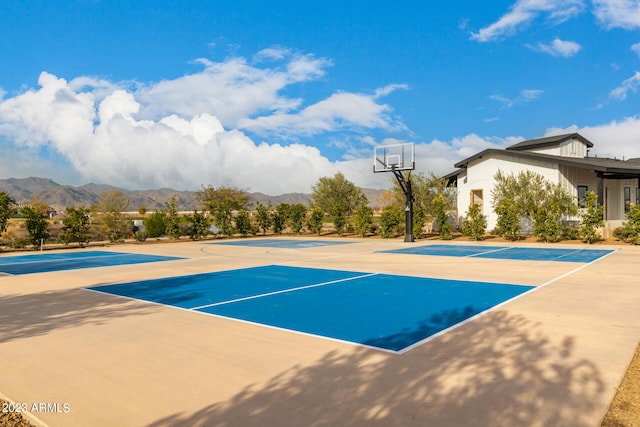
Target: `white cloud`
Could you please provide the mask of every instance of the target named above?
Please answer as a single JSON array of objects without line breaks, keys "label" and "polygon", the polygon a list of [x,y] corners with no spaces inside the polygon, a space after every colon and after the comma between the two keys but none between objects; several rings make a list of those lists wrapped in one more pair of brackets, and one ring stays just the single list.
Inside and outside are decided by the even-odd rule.
[{"label": "white cloud", "polygon": [[579,127],[575,125],[564,128],[554,128],[548,130],[546,136],[567,133],[578,132],[592,142],[594,146],[590,151],[590,156],[606,157],[622,159],[623,157],[627,159],[640,157],[640,122],[640,117],[630,117],[620,121],[615,121],[605,124],[593,126]]},{"label": "white cloud", "polygon": [[512,108],[513,106],[526,103],[531,102],[539,98],[543,94],[543,90],[533,89],[525,89],[521,90],[517,97],[513,98],[509,98],[504,96],[495,94],[488,97],[502,104],[504,108]]},{"label": "white cloud", "polygon": [[544,14],[548,21],[557,24],[561,23],[577,15],[582,12],[584,8],[584,4],[583,0],[518,0],[515,4],[511,6],[510,10],[497,21],[481,29],[476,33],[472,33],[471,39],[481,42],[495,41],[512,35],[535,19]]},{"label": "white cloud", "polygon": [[571,41],[565,41],[556,38],[548,45],[540,43],[534,46],[530,45],[526,46],[535,51],[548,54],[552,56],[566,57],[570,57],[576,55],[581,49],[581,45],[575,42]]},{"label": "white cloud", "polygon": [[636,72],[633,76],[623,81],[621,85],[610,92],[610,97],[614,99],[621,100],[625,100],[629,92],[635,93],[640,85],[640,72]]},{"label": "white cloud", "polygon": [[[280,93],[289,85],[322,77],[330,61],[309,56],[291,54],[282,66],[264,69],[249,65],[240,57],[218,63],[202,60],[204,71],[176,79],[145,85],[117,84],[89,77],[81,77],[68,81],[45,72],[41,74],[37,87],[0,101],[0,152],[15,153],[0,160],[0,166],[19,175],[62,176],[132,188],[172,187],[179,189],[196,189],[203,185],[230,185],[271,194],[290,192],[308,192],[319,177],[333,175],[339,170],[355,182],[380,182],[381,178],[371,179],[370,159],[354,158],[334,163],[314,147],[298,143],[286,145],[253,142],[243,131],[270,133],[281,125],[281,132],[297,136],[344,131],[364,135],[371,129],[405,130],[404,125],[392,116],[390,107],[376,100],[405,85],[388,85],[369,94],[338,92],[303,108],[304,100],[287,98]],[[42,157],[42,152],[54,153],[69,171],[66,175],[52,169],[53,160]],[[30,158],[34,161],[11,165],[12,159]],[[263,52],[262,56],[275,58],[279,52]]]},{"label": "white cloud", "polygon": [[394,120],[389,113],[391,109],[388,105],[378,104],[375,99],[380,95],[377,90],[375,96],[343,92],[334,94],[329,97],[298,112],[290,114],[282,113],[259,117],[254,119],[248,118],[237,123],[239,127],[255,133],[271,133],[284,137],[289,137],[293,135],[302,136],[310,136],[329,131],[349,127],[376,128],[390,130],[405,130],[404,125]]},{"label": "white cloud", "polygon": [[631,46],[631,50],[637,55],[640,57],[640,43],[636,43]]},{"label": "white cloud", "polygon": [[592,0],[595,15],[598,21],[608,29],[617,28],[621,28],[631,30],[640,28],[640,1],[636,0]]}]

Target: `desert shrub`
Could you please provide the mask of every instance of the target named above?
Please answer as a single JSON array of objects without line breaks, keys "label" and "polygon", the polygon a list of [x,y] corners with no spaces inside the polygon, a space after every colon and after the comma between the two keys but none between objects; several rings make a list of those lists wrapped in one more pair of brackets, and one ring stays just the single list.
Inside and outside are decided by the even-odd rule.
[{"label": "desert shrub", "polygon": [[578,228],[574,227],[566,226],[562,228],[562,239],[567,240],[576,240],[580,237],[580,233]]},{"label": "desert shrub", "polygon": [[235,224],[236,232],[240,234],[245,237],[250,234],[254,234],[254,230],[252,226],[250,217],[248,211],[242,208],[237,214],[235,220]]},{"label": "desert shrub", "polygon": [[424,226],[426,219],[426,215],[423,209],[419,208],[414,209],[413,216],[412,229],[413,239],[419,239],[422,235],[422,229]]},{"label": "desert shrub", "polygon": [[505,197],[495,207],[495,211],[498,216],[495,232],[496,235],[501,236],[508,240],[513,241],[517,240],[521,228],[520,223],[521,216],[519,208],[511,197]]},{"label": "desert shrub", "polygon": [[580,215],[582,220],[580,227],[580,235],[586,239],[590,244],[600,239],[601,236],[598,229],[604,225],[604,221],[603,217],[604,213],[604,207],[599,204],[595,192],[591,191],[586,193],[585,198],[585,207]]},{"label": "desert shrub", "polygon": [[165,217],[164,213],[156,209],[149,217],[143,220],[146,233],[149,238],[157,238],[163,236],[165,233]]},{"label": "desert shrub", "polygon": [[626,220],[623,224],[623,226],[614,230],[614,236],[625,242],[631,243],[636,245],[640,244],[640,205],[631,204],[630,209],[626,213]]},{"label": "desert shrub", "polygon": [[474,239],[475,240],[483,240],[487,222],[485,217],[480,210],[480,206],[474,203],[470,207],[461,225],[461,230],[464,235]]},{"label": "desert shrub", "polygon": [[380,221],[380,227],[379,225],[380,233],[381,237],[386,238],[390,238],[395,237],[399,234],[400,230],[400,226],[403,221],[403,213],[400,208],[395,205],[389,205],[383,209]]},{"label": "desert shrub", "polygon": [[314,233],[320,234],[322,228],[324,217],[323,211],[318,208],[313,208],[310,213],[308,221],[308,227],[311,232]]},{"label": "desert shrub", "polygon": [[341,211],[337,211],[333,218],[333,222],[336,233],[341,237],[344,233],[344,229],[346,224],[346,219],[344,213]]},{"label": "desert shrub", "polygon": [[144,231],[136,231],[134,234],[135,241],[142,242],[146,241],[147,237],[147,233]]},{"label": "desert shrub", "polygon": [[442,194],[438,194],[432,201],[434,215],[436,223],[437,230],[441,240],[451,240],[453,236],[452,234],[453,228],[452,224],[449,220],[446,209],[447,205],[444,197]]},{"label": "desert shrub", "polygon": [[355,232],[360,236],[365,237],[369,231],[373,220],[373,209],[364,203],[355,211],[353,219],[354,223],[353,227]]}]

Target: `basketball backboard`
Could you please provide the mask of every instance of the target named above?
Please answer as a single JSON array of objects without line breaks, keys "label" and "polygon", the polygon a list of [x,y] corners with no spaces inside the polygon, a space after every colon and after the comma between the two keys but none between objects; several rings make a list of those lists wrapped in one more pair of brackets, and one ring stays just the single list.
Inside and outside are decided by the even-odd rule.
[{"label": "basketball backboard", "polygon": [[415,160],[414,143],[400,143],[402,144],[397,144],[378,146],[374,147],[374,165],[373,169],[374,173],[381,172],[386,172],[408,170],[415,170]]}]

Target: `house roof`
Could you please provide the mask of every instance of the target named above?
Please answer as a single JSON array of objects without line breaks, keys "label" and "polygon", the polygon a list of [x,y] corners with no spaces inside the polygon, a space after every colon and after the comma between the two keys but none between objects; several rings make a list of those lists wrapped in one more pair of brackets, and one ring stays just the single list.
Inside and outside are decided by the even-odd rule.
[{"label": "house roof", "polygon": [[578,139],[588,147],[594,147],[592,143],[577,133],[572,133],[519,142],[504,149],[487,149],[472,156],[458,162],[454,166],[456,170],[448,174],[443,178],[453,180],[468,167],[471,162],[486,156],[501,154],[524,159],[552,162],[562,165],[591,170],[610,178],[619,178],[640,177],[640,157],[627,160],[621,160],[608,158],[588,157],[571,157],[537,153],[528,150],[535,148],[556,145],[569,139]]},{"label": "house roof", "polygon": [[468,166],[469,163],[485,156],[496,154],[505,154],[519,158],[554,162],[562,165],[566,165],[583,169],[588,169],[608,175],[631,175],[640,176],[640,162],[638,159],[622,160],[607,158],[590,157],[580,158],[552,155],[522,151],[507,151],[498,149],[487,149],[459,162],[454,165],[458,170],[448,175],[448,177],[457,175]]},{"label": "house roof", "polygon": [[589,148],[593,147],[593,143],[592,143],[581,135],[577,133],[572,133],[568,134],[565,134],[523,141],[508,147],[505,149],[512,151],[528,150],[534,148],[539,148],[549,146],[556,145],[567,140],[576,139],[584,143]]}]

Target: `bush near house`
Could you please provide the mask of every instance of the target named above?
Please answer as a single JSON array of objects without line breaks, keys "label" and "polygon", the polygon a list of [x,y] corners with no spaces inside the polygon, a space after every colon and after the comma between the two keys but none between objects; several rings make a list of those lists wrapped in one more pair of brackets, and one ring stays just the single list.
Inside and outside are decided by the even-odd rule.
[{"label": "bush near house", "polygon": [[484,235],[487,224],[487,220],[480,210],[480,206],[474,203],[470,207],[461,225],[461,230],[463,234],[477,241],[484,239]]},{"label": "bush near house", "polygon": [[604,207],[598,204],[596,193],[592,191],[585,194],[585,208],[581,213],[582,221],[580,227],[580,235],[584,237],[589,244],[590,244],[602,238],[598,230],[604,225],[603,214],[604,216]]},{"label": "bush near house", "polygon": [[640,245],[640,205],[635,204],[631,204],[629,211],[626,214],[626,221],[623,222],[623,226],[614,230],[614,236],[625,242]]}]

